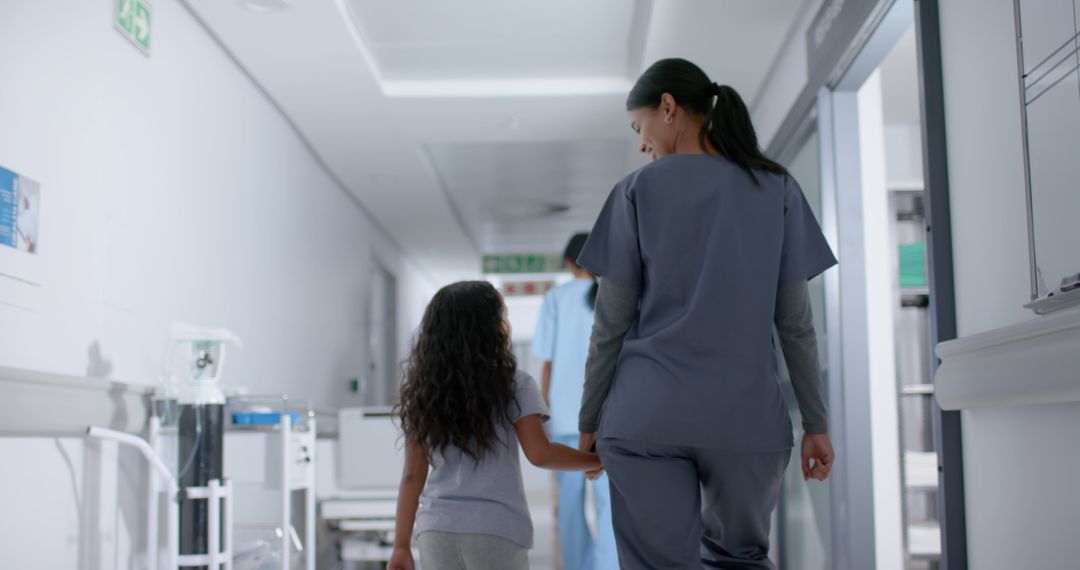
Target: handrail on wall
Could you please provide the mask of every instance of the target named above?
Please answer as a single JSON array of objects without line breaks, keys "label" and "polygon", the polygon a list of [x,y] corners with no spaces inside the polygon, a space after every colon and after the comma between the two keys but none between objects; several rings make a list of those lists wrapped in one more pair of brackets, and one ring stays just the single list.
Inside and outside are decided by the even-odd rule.
[{"label": "handrail on wall", "polygon": [[89,424],[127,433],[143,433],[151,413],[151,386],[97,378],[70,376],[20,369],[0,367],[0,436],[60,436],[81,437]]}]

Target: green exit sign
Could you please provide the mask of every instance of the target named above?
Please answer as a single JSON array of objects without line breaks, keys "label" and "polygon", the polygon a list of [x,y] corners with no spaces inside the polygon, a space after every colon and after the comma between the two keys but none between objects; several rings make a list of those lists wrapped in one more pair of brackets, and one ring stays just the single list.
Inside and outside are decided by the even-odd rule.
[{"label": "green exit sign", "polygon": [[514,254],[510,255],[484,255],[482,269],[484,274],[511,274],[554,273],[566,271],[565,262],[561,255],[527,254]]},{"label": "green exit sign", "polygon": [[146,54],[150,54],[152,10],[148,0],[115,0],[115,27],[137,47]]}]

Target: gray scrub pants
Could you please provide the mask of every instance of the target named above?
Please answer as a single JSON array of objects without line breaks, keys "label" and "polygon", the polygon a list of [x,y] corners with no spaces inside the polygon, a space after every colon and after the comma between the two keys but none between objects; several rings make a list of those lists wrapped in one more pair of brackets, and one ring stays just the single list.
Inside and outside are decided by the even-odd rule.
[{"label": "gray scrub pants", "polygon": [[420,554],[420,569],[425,570],[529,570],[528,549],[509,540],[497,536],[481,534],[463,534],[428,531],[420,534],[418,538]]},{"label": "gray scrub pants", "polygon": [[610,479],[612,516],[621,568],[628,570],[724,568],[729,569],[774,569],[768,558],[771,514],[777,503],[781,481],[792,450],[764,453],[735,453],[712,449],[646,443],[603,437],[596,447]]}]

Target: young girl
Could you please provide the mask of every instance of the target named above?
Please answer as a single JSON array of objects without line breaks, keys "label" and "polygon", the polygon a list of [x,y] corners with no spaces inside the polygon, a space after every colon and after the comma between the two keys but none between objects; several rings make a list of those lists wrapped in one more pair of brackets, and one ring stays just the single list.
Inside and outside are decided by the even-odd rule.
[{"label": "young girl", "polygon": [[519,461],[518,442],[531,464],[548,469],[590,471],[601,469],[597,456],[550,442],[541,424],[549,416],[534,379],[519,371],[510,348],[510,333],[501,296],[488,282],[459,282],[440,289],[427,308],[409,363],[399,409],[405,440],[405,465],[398,497],[395,548],[387,570],[414,570],[411,543],[415,528],[424,570],[465,569],[515,570],[528,568],[527,550],[532,546],[533,530],[524,491]]}]

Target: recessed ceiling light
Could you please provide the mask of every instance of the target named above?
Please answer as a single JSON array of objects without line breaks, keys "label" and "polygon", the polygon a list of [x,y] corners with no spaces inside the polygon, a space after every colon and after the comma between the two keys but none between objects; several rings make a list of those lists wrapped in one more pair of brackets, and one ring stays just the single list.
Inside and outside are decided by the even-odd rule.
[{"label": "recessed ceiling light", "polygon": [[251,11],[263,13],[279,11],[291,7],[293,0],[239,0],[240,4]]}]

